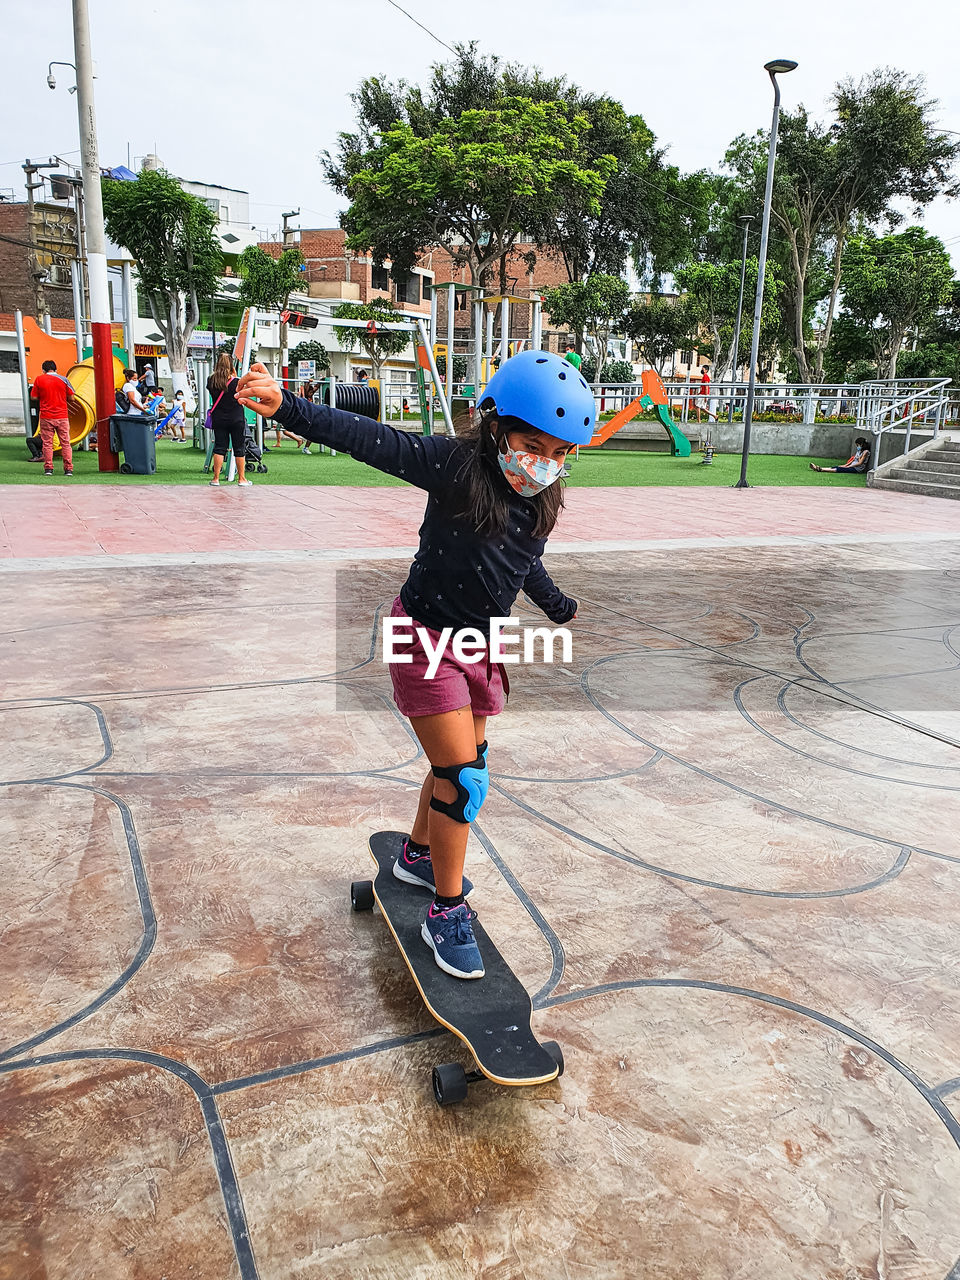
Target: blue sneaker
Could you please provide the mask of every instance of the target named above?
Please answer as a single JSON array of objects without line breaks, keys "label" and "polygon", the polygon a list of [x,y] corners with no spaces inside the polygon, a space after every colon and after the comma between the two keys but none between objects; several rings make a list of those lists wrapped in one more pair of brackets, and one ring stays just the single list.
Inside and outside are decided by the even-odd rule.
[{"label": "blue sneaker", "polygon": [[472,923],[478,916],[464,903],[446,911],[436,911],[432,902],[423,921],[421,932],[423,939],[433,950],[437,965],[447,973],[459,978],[470,979],[482,978],[484,974],[483,962],[474,937]]},{"label": "blue sneaker", "polygon": [[[395,877],[404,882],[428,889],[431,893],[436,893],[432,863],[429,852],[418,856],[409,854],[409,839],[404,839],[402,851],[393,865],[393,873]],[[462,892],[465,898],[469,896],[475,886],[464,876],[462,882]]]}]

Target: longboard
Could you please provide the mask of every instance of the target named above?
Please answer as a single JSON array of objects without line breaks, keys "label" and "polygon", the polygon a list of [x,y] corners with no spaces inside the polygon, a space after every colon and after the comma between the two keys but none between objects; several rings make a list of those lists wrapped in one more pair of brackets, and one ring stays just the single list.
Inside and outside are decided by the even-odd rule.
[{"label": "longboard", "polygon": [[462,980],[447,974],[437,966],[433,953],[421,937],[421,924],[430,893],[396,879],[392,871],[406,835],[400,832],[377,832],[369,838],[369,849],[378,870],[374,881],[354,881],[350,892],[354,911],[371,910],[375,904],[379,907],[428,1011],[434,1019],[466,1044],[480,1072],[467,1073],[459,1063],[443,1064],[433,1068],[432,1081],[435,1097],[441,1106],[464,1100],[469,1082],[485,1077],[503,1086],[541,1085],[557,1078],[563,1071],[563,1056],[556,1042],[538,1042],[531,1029],[532,1002],[528,993],[476,919],[473,928],[486,970],[482,979]]}]

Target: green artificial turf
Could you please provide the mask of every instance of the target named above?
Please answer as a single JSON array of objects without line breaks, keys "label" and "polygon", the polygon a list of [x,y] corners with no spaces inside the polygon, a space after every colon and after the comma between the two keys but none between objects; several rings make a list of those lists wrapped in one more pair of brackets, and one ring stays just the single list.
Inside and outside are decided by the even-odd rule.
[{"label": "green artificial turf", "polygon": [[[684,459],[647,451],[585,450],[571,462],[571,487],[644,486],[731,486],[739,477],[740,455],[715,455],[711,466],[702,465],[700,453]],[[347,456],[319,455],[314,445],[310,456],[302,455],[289,440],[278,451],[263,454],[268,474],[250,473],[255,483],[290,485],[321,484],[348,486],[383,486],[403,483]],[[157,443],[157,473],[151,477],[98,472],[97,453],[74,450],[74,477],[67,484],[165,484],[202,485],[210,478],[202,472],[203,455],[189,446],[164,440]],[[864,476],[823,474],[809,470],[809,458],[757,455],[750,459],[748,478],[756,486],[791,486],[864,487]],[[0,483],[55,485],[65,483],[58,454],[55,459],[55,478],[44,478],[42,464],[30,462],[21,437],[0,437]],[[833,465],[836,459],[813,459],[823,465]]]}]

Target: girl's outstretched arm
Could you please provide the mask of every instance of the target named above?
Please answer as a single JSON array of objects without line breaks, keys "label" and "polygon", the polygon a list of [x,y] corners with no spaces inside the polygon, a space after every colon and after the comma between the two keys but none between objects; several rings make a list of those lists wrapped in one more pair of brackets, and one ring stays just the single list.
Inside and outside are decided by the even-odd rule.
[{"label": "girl's outstretched arm", "polygon": [[241,404],[272,420],[274,424],[308,440],[328,446],[420,488],[431,490],[443,481],[447,463],[458,443],[449,436],[418,436],[359,415],[308,402],[282,389],[261,364],[254,364],[238,385],[236,397]]},{"label": "girl's outstretched arm", "polygon": [[534,557],[524,582],[522,589],[535,605],[541,609],[549,619],[559,625],[572,620],[578,610],[577,602],[562,593],[546,572],[539,557]]}]

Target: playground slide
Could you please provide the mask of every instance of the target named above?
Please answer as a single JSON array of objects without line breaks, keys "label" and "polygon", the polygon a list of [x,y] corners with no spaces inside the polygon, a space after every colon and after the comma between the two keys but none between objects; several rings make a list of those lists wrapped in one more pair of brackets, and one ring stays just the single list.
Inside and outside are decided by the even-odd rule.
[{"label": "playground slide", "polygon": [[646,408],[652,408],[657,418],[664,427],[670,439],[672,456],[687,457],[691,455],[690,441],[673,420],[670,411],[665,389],[659,375],[652,371],[645,371],[641,380],[642,394],[625,407],[606,423],[598,424],[590,443],[591,448],[603,443]]},{"label": "playground slide", "polygon": [[[94,377],[91,357],[79,363],[72,363],[76,353],[75,339],[47,334],[32,317],[23,317],[27,376],[31,384],[42,371],[42,363],[51,359],[57,363],[58,371],[67,378],[75,392],[75,398],[68,402],[71,445],[79,444],[96,426]],[[123,363],[115,354],[113,358],[114,385],[117,389],[123,385]],[[59,441],[55,437],[55,448],[60,449]]]},{"label": "playground slide", "polygon": [[689,440],[672,418],[668,404],[654,404],[654,414],[664,427],[671,439],[671,456],[686,457],[691,456],[691,445]]}]

